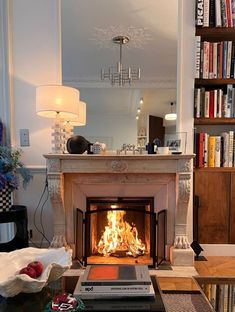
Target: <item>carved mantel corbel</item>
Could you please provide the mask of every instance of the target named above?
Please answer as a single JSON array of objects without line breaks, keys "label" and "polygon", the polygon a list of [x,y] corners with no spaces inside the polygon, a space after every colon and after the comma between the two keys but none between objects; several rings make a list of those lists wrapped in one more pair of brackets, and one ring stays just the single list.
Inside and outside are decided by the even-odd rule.
[{"label": "carved mantel corbel", "polygon": [[51,203],[53,211],[54,225],[54,234],[53,239],[51,243],[51,247],[56,248],[62,247],[67,245],[66,238],[65,218],[64,199],[64,180],[63,173],[60,172],[60,159],[48,159],[47,162],[47,166],[48,174],[47,172],[48,185],[48,189]]},{"label": "carved mantel corbel", "polygon": [[187,229],[187,218],[190,200],[192,185],[191,186],[192,174],[192,160],[184,161],[179,160],[178,167],[178,196],[176,208],[175,231],[175,236],[174,247],[178,249],[186,249],[190,248],[190,244],[188,240]]}]

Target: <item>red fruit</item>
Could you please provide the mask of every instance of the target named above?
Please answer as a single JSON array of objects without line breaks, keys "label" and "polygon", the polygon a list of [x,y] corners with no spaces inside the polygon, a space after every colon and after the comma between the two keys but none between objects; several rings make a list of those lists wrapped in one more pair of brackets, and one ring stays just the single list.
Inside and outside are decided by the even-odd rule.
[{"label": "red fruit", "polygon": [[36,277],[36,271],[31,267],[25,267],[21,269],[19,273],[20,274],[25,274],[29,276],[30,276],[30,277],[35,279]]},{"label": "red fruit", "polygon": [[30,262],[28,265],[28,267],[32,268],[34,269],[36,273],[36,277],[38,277],[42,274],[43,270],[43,264],[39,261],[32,261],[34,262]]}]

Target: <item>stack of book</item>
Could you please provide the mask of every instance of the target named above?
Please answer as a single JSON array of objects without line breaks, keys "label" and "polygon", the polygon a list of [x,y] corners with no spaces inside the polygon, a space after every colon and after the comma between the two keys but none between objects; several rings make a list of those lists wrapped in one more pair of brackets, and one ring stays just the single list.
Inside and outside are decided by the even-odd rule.
[{"label": "stack of book", "polygon": [[196,167],[200,168],[205,167],[235,167],[235,154],[234,152],[235,148],[234,135],[234,131],[229,131],[227,132],[223,132],[219,135],[210,135],[204,132],[196,133],[195,145],[196,161]]},{"label": "stack of book", "polygon": [[226,90],[221,89],[207,90],[203,87],[199,88],[195,88],[194,101],[194,117],[197,118],[211,118],[209,119],[218,118],[235,118],[235,88],[232,84],[228,84],[225,89]]},{"label": "stack of book", "polygon": [[233,0],[196,0],[196,9],[195,22],[196,26],[209,27],[234,27],[235,25],[235,15],[234,17],[235,9],[235,1]]},{"label": "stack of book", "polygon": [[139,265],[138,266],[132,265],[88,265],[85,270],[84,274],[80,277],[75,289],[74,293],[75,297],[77,295],[82,299],[109,299],[127,297],[127,298],[134,297],[142,298],[151,297],[155,296],[154,289],[152,285],[151,280],[147,266]]}]

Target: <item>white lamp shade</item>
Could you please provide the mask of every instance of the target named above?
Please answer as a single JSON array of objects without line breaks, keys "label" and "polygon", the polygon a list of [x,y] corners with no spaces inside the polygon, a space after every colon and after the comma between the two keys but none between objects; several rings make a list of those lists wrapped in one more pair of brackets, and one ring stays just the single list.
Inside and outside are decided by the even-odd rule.
[{"label": "white lamp shade", "polygon": [[86,125],[86,103],[82,101],[81,100],[78,104],[78,116],[74,118],[75,117],[72,117],[68,119],[65,120],[71,124],[71,125],[76,126],[82,126]]},{"label": "white lamp shade", "polygon": [[59,114],[60,118],[66,119],[78,116],[78,104],[80,101],[80,94],[79,90],[67,86],[57,85],[45,85],[43,86],[38,86],[36,89],[36,111],[38,115],[49,118],[55,118]]}]

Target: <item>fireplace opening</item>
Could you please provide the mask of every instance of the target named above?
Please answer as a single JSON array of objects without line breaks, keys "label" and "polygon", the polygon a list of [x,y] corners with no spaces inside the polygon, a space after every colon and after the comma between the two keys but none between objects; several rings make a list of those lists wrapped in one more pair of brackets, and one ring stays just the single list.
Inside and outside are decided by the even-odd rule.
[{"label": "fireplace opening", "polygon": [[160,220],[164,220],[161,224],[160,228],[162,233],[157,236],[161,241],[156,249],[156,233],[157,219],[154,210],[154,198],[150,197],[133,197],[123,198],[99,197],[94,198],[88,197],[85,218],[81,209],[77,209],[76,242],[76,257],[82,261],[84,265],[93,264],[109,264],[113,263],[120,264],[144,264],[153,267],[159,262],[155,251],[159,252],[162,261],[165,256],[165,231],[164,226],[166,219],[161,217]]}]

